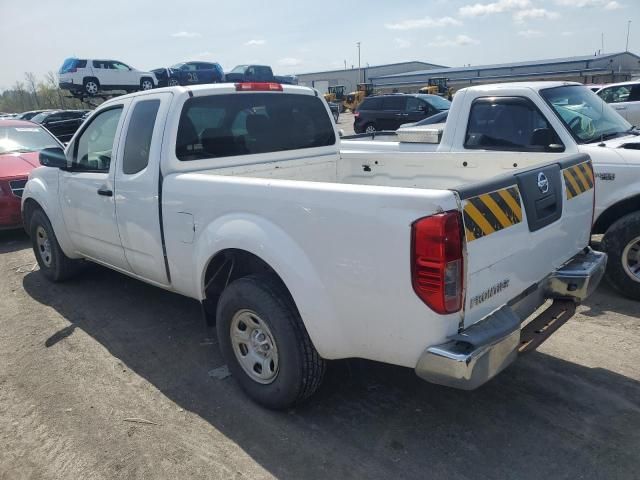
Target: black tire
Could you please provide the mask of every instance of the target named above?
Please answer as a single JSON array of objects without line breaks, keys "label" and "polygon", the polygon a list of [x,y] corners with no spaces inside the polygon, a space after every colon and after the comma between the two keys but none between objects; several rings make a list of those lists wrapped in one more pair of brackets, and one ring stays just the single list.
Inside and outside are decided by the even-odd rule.
[{"label": "black tire", "polygon": [[[303,401],[312,395],[321,384],[325,370],[325,363],[313,346],[295,305],[288,292],[277,276],[270,274],[256,274],[237,279],[222,292],[217,308],[216,323],[218,341],[222,353],[231,372],[247,395],[258,404],[271,409],[286,409]],[[275,343],[278,359],[278,369],[271,383],[261,383],[250,377],[237,358],[231,338],[231,328],[233,319],[244,311],[253,311],[268,328]]]},{"label": "black tire", "polygon": [[143,77],[140,81],[140,90],[142,91],[149,90],[155,88],[155,85],[152,78],[147,77]]},{"label": "black tire", "polygon": [[[630,268],[638,263],[630,265],[628,258],[623,258],[623,254],[627,248],[639,241],[640,237],[640,212],[635,212],[627,215],[616,221],[606,232],[602,241],[602,248],[608,255],[606,277],[609,283],[617,290],[624,295],[635,300],[640,300],[640,278],[634,279],[631,273],[625,269],[625,262]],[[636,255],[640,255],[636,249]]]},{"label": "black tire", "polygon": [[[50,222],[45,213],[40,209],[36,209],[31,216],[29,231],[35,256],[41,271],[46,278],[54,282],[60,282],[68,279],[72,277],[80,271],[82,264],[82,260],[73,260],[66,256],[60,247]],[[41,245],[43,232],[50,243],[47,252]]]},{"label": "black tire", "polygon": [[92,77],[88,77],[83,80],[83,87],[84,93],[92,96],[97,94],[100,90],[100,86],[99,82],[96,78]]}]

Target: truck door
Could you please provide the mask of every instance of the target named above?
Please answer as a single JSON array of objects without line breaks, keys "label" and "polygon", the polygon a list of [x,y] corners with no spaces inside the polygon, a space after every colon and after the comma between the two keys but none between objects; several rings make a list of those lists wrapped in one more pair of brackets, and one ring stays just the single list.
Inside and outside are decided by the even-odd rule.
[{"label": "truck door", "polygon": [[80,133],[66,151],[71,161],[68,168],[59,172],[59,199],[64,220],[74,245],[80,253],[97,261],[121,270],[130,271],[120,240],[116,219],[114,188],[114,175],[118,158],[119,135],[121,131],[125,112],[130,100],[126,99],[103,110],[92,117],[83,127]]},{"label": "truck door", "polygon": [[125,256],[134,273],[148,280],[164,285],[169,283],[165,266],[160,219],[158,188],[159,184],[161,147],[165,119],[172,94],[167,92],[134,97],[124,122],[122,141],[119,146],[118,156],[123,160],[118,165],[115,173],[116,205],[117,221]]}]

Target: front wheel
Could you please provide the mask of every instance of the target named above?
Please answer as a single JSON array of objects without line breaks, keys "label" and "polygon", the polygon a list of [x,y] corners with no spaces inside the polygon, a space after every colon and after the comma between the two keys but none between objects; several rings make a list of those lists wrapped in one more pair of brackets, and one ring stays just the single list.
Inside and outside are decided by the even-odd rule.
[{"label": "front wheel", "polygon": [[216,324],[218,342],[229,369],[247,395],[256,402],[270,409],[285,409],[303,401],[314,393],[321,383],[325,369],[325,362],[315,349],[308,335],[295,305],[288,292],[276,276],[271,274],[258,274],[241,278],[233,282],[223,291],[217,307]]},{"label": "front wheel", "polygon": [[174,78],[170,78],[168,81],[168,86],[174,87],[172,86],[177,86],[179,85],[179,81],[178,80]]},{"label": "front wheel", "polygon": [[614,223],[605,234],[602,241],[602,248],[608,255],[606,277],[610,284],[627,297],[640,301],[640,212],[634,212],[623,217]]},{"label": "front wheel", "polygon": [[73,260],[66,256],[60,247],[52,227],[45,213],[41,210],[36,210],[31,217],[30,226],[30,235],[35,256],[41,271],[45,277],[54,282],[60,282],[72,277],[79,271],[82,261],[80,260]]}]

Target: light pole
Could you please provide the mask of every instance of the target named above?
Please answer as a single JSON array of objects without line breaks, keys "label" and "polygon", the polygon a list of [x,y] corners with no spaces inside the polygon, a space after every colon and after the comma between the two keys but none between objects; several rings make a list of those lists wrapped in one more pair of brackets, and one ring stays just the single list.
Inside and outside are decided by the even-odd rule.
[{"label": "light pole", "polygon": [[361,49],[361,42],[357,42],[358,54],[358,82],[356,83],[361,83],[361,53],[360,55]]},{"label": "light pole", "polygon": [[626,44],[625,51],[629,52],[628,51],[629,36],[631,20],[628,20],[627,31]]}]

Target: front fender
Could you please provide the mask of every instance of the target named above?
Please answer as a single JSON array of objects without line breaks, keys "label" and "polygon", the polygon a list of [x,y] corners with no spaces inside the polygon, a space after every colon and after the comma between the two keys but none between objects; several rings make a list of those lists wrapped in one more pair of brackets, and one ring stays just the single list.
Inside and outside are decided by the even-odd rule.
[{"label": "front fender", "polygon": [[41,209],[45,212],[53,228],[58,242],[65,255],[71,258],[81,258],[75,253],[75,249],[69,236],[60,210],[60,206],[58,200],[58,170],[46,167],[40,167],[32,171],[22,196],[22,212],[24,217],[24,211],[25,205],[28,200],[32,200],[36,202]]},{"label": "front fender", "polygon": [[344,336],[341,332],[341,327],[338,323],[332,301],[312,262],[299,244],[294,239],[278,226],[263,218],[247,214],[233,214],[218,218],[204,229],[197,239],[195,249],[195,261],[197,276],[195,280],[200,287],[200,299],[204,298],[204,277],[209,262],[217,253],[226,249],[240,249],[256,255],[270,266],[280,277],[293,297],[314,346],[323,358],[334,358],[347,347],[342,345]]}]

